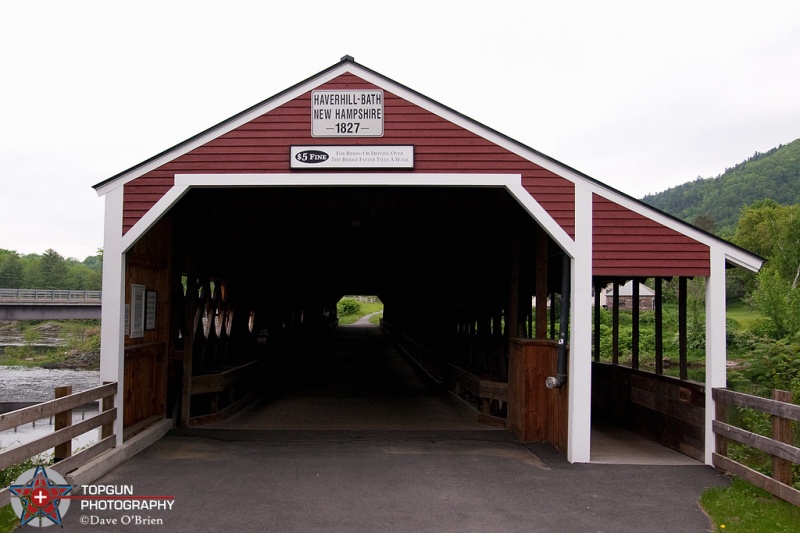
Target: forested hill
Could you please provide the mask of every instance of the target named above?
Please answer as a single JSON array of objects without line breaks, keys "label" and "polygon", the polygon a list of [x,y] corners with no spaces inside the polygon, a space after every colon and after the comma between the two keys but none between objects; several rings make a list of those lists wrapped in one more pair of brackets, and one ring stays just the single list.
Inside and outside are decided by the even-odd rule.
[{"label": "forested hill", "polygon": [[714,178],[699,178],[659,193],[645,196],[643,202],[725,238],[730,238],[734,233],[742,208],[762,199],[771,199],[782,205],[800,204],[800,138],[788,144],[779,146],[765,153],[759,153]]}]

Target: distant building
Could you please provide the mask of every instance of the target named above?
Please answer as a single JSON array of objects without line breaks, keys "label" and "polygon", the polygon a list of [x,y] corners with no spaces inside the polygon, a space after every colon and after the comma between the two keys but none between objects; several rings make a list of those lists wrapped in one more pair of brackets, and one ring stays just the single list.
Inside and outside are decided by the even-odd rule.
[{"label": "distant building", "polygon": [[[639,285],[639,310],[652,310],[655,308],[655,294],[654,290],[641,283]],[[633,304],[633,280],[619,286],[619,308],[625,310],[632,310]],[[613,300],[613,284],[609,284],[601,294],[601,305],[608,310]]]}]

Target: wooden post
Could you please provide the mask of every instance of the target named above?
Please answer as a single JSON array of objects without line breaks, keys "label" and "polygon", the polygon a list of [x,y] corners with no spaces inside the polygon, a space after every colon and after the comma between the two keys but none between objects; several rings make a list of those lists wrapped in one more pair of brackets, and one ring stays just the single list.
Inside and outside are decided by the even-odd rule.
[{"label": "wooden post", "polygon": [[[63,443],[55,446],[54,451],[54,462],[58,462],[71,456],[72,450],[71,439]],[[67,410],[55,414],[55,431],[68,427],[72,425],[72,410]],[[54,394],[56,399],[71,395],[72,393],[72,385],[55,387]]]},{"label": "wooden post", "polygon": [[510,338],[514,338],[525,337],[521,330],[522,328],[520,321],[520,262],[521,256],[519,246],[518,237],[515,236],[511,250],[511,265],[509,295],[509,307],[507,317],[507,326]]},{"label": "wooden post", "polygon": [[548,268],[548,240],[547,235],[541,227],[537,227],[536,244],[536,277],[535,281],[536,291],[536,307],[535,330],[533,337],[543,339],[547,337],[547,290]]},{"label": "wooden post", "polygon": [[[728,414],[727,405],[718,399],[715,403],[715,419],[720,422],[727,423],[728,421]],[[718,455],[725,457],[727,457],[727,438],[721,434],[716,434],[715,450]]]},{"label": "wooden post", "polygon": [[[110,395],[102,399],[101,410],[103,412],[110,410],[114,408],[114,395]],[[113,421],[107,424],[106,424],[101,427],[101,440],[113,435],[114,433],[114,426]],[[104,382],[104,385],[111,383],[112,382]]]},{"label": "wooden post", "polygon": [[679,365],[680,379],[684,380],[688,379],[687,362],[687,347],[688,343],[687,326],[687,278],[682,275],[679,279],[679,292],[678,296],[679,302],[678,316],[679,320]]},{"label": "wooden post", "polygon": [[663,279],[659,277],[655,279],[655,339],[655,372],[658,376],[663,374],[663,309],[662,305]]},{"label": "wooden post", "polygon": [[[776,456],[772,456],[772,477],[777,481],[791,487],[793,485],[792,466],[792,462]],[[772,438],[777,441],[789,445],[793,444],[792,439],[792,435],[791,424],[789,420],[780,416],[771,415],[772,429]],[[772,399],[778,401],[788,403],[792,403],[792,395],[791,391],[776,390],[772,390]]]},{"label": "wooden post", "polygon": [[639,319],[640,315],[639,302],[640,298],[639,289],[639,280],[634,278],[631,282],[632,288],[632,299],[631,303],[632,317],[632,326],[631,353],[632,357],[631,368],[635,370],[639,368],[639,338],[640,334],[639,327]]},{"label": "wooden post", "polygon": [[180,425],[188,428],[190,420],[191,389],[194,343],[195,328],[194,322],[198,299],[197,294],[198,288],[194,271],[190,270],[187,276],[187,286],[185,303],[186,309],[185,317],[182,377],[181,408],[181,414]]},{"label": "wooden post", "polygon": [[600,362],[601,333],[600,331],[601,327],[601,292],[603,289],[602,285],[599,280],[595,280],[594,316],[594,334],[593,338],[594,342],[594,362]]},{"label": "wooden post", "polygon": [[612,308],[612,365],[619,365],[619,280],[614,280],[613,285]]}]

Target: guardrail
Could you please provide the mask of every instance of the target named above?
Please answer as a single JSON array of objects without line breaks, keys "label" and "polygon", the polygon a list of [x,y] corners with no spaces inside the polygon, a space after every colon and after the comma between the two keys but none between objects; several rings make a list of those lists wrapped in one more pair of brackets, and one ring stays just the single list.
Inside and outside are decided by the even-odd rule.
[{"label": "guardrail", "polygon": [[102,298],[102,291],[74,290],[52,290],[30,289],[16,289],[0,288],[0,301],[6,301],[71,302],[93,302],[100,303]]},{"label": "guardrail", "polygon": [[[773,400],[714,387],[712,394],[716,404],[716,418],[713,422],[713,430],[716,435],[716,451],[713,455],[713,465],[719,470],[733,474],[756,486],[761,488],[790,503],[800,507],[800,492],[793,487],[794,482],[792,466],[800,464],[800,448],[794,447],[791,423],[800,421],[800,406],[791,403],[792,392],[773,390]],[[772,438],[766,437],[737,427],[728,423],[728,406],[746,408],[771,415],[772,429]],[[772,457],[772,475],[768,476],[728,457],[728,440],[737,442],[767,453]]]}]

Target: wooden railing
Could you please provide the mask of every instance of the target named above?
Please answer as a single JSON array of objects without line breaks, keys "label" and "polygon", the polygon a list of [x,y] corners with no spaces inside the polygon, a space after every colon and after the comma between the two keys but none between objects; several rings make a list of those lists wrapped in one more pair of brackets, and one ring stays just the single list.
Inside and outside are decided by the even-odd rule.
[{"label": "wooden railing", "polygon": [[[45,418],[66,414],[71,421],[71,410],[101,399],[101,408],[99,414],[72,425],[68,425],[45,436],[23,445],[0,452],[0,470],[32,458],[52,448],[63,453],[54,465],[48,467],[63,475],[74,470],[115,446],[116,439],[113,430],[113,424],[118,412],[113,405],[113,398],[117,391],[117,383],[110,383],[98,387],[6,413],[0,415],[0,431],[4,431]],[[74,438],[96,428],[102,428],[99,441],[73,455],[66,444]],[[9,491],[4,487],[0,492],[0,507],[9,504]]]},{"label": "wooden railing", "polygon": [[255,399],[258,380],[260,362],[255,360],[233,367],[221,368],[217,371],[192,376],[189,394],[192,398],[190,403],[193,407],[201,395],[210,400],[206,406],[207,413],[191,413],[190,425],[198,425],[223,419]]},{"label": "wooden railing", "polygon": [[[800,448],[793,446],[791,426],[792,421],[800,421],[800,406],[791,403],[791,393],[786,391],[773,391],[773,399],[769,399],[718,388],[712,390],[712,396],[716,403],[716,418],[713,422],[713,430],[716,435],[716,451],[713,455],[713,465],[719,470],[730,473],[790,503],[800,506],[800,492],[793,487],[792,464],[800,464]],[[766,437],[740,428],[728,423],[729,406],[746,408],[771,415],[772,423],[772,438]],[[772,477],[765,475],[728,457],[728,440],[743,444],[764,452],[772,456]]]}]

